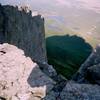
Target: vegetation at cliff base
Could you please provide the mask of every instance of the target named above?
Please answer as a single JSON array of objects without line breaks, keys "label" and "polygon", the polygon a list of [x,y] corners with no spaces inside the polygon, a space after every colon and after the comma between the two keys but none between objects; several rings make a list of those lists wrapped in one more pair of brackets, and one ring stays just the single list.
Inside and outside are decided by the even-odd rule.
[{"label": "vegetation at cliff base", "polygon": [[92,47],[87,43],[86,43],[84,39],[80,37],[75,35],[72,36],[66,35],[62,36],[52,36],[47,38],[46,40],[46,44],[48,59],[49,64],[52,64],[54,66],[58,73],[62,74],[64,76],[68,79],[70,79],[75,72],[77,71],[80,66],[86,59],[90,54],[92,50]]}]

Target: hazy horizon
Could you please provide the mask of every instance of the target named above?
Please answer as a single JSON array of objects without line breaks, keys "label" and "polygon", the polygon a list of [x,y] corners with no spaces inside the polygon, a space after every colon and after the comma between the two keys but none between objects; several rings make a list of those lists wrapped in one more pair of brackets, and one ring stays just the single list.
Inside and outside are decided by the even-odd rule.
[{"label": "hazy horizon", "polygon": [[43,15],[46,21],[45,27],[46,25],[47,34],[50,31],[63,33],[67,33],[67,29],[80,33],[82,33],[82,35],[88,36],[92,36],[94,39],[96,36],[96,40],[98,37],[100,40],[100,34],[99,36],[100,28],[100,0],[40,0],[22,0],[0,0],[0,3],[5,4],[16,5],[25,6],[25,5],[29,6],[32,11],[36,11],[42,15]]},{"label": "hazy horizon", "polygon": [[60,6],[73,7],[77,7],[75,8],[80,7],[86,9],[90,9],[96,11],[98,13],[100,13],[100,0],[41,0],[43,1],[37,0],[25,0],[27,1],[23,0],[8,0],[10,1],[6,0],[0,0],[0,3],[5,4],[9,4],[14,5],[12,4],[17,5],[29,5],[32,9],[32,5],[37,4],[35,5],[40,5],[41,3],[41,6],[44,5],[46,6],[47,4],[48,6],[52,4],[53,5],[54,4],[56,6]]}]

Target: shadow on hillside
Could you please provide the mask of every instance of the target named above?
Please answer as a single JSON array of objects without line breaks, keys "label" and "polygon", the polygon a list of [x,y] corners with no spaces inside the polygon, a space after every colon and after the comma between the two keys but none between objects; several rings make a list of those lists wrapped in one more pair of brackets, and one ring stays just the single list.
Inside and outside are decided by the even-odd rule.
[{"label": "shadow on hillside", "polygon": [[53,64],[52,65],[56,67],[54,68],[58,71],[57,72],[63,75],[67,78],[70,79],[74,73],[78,70],[80,66],[86,59],[90,54],[92,50],[92,46],[88,43],[82,38],[78,36],[74,35],[73,36],[67,35],[63,35],[65,36],[52,36],[47,38],[46,41],[47,55],[49,64]]}]

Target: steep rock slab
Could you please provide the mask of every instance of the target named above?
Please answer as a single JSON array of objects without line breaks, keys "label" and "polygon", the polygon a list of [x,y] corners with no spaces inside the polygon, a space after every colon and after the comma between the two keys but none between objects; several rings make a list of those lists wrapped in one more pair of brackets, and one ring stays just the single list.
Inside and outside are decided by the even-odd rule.
[{"label": "steep rock slab", "polygon": [[[95,70],[97,70],[97,69],[100,70],[99,64],[100,64],[100,45],[98,45],[94,51],[91,53],[91,55],[88,57],[88,59],[81,65],[80,69],[78,71],[75,76],[73,77],[73,80],[74,80],[81,83],[86,82],[90,80],[87,79],[87,77],[90,77],[91,76],[93,78],[92,76],[98,76],[99,78],[100,76],[98,76],[99,75],[98,72],[97,73],[94,73]],[[88,72],[92,71],[93,73],[92,72],[90,76],[88,76],[89,74]],[[93,79],[93,80],[96,80],[96,78]],[[96,74],[98,74],[98,75],[96,75]],[[95,66],[95,67],[92,67]],[[95,74],[95,75],[94,75]],[[100,80],[99,81],[100,81]]]},{"label": "steep rock slab", "polygon": [[24,52],[16,47],[8,44],[2,44],[4,45],[0,45],[0,97],[6,98],[8,100],[40,100],[46,96],[46,92],[47,94],[53,87],[55,83],[54,81],[47,76],[41,71],[36,63],[32,62],[32,61],[29,57],[25,57],[24,54]]},{"label": "steep rock slab", "polygon": [[100,86],[96,85],[84,84],[80,84],[72,82],[68,82],[66,85],[66,86],[63,90],[60,96],[61,98],[61,100],[100,100]]},{"label": "steep rock slab", "polygon": [[19,9],[18,7],[8,6],[10,5],[4,6],[0,5],[0,43],[5,43],[3,42],[9,43],[15,45],[23,50],[24,50],[25,54],[30,57],[36,61],[41,62],[39,61],[44,62],[48,61],[47,60],[46,56],[45,41],[45,35],[44,24],[44,20],[41,16],[41,15],[32,16],[32,12],[31,11],[26,8],[28,7],[22,7]]},{"label": "steep rock slab", "polygon": [[96,84],[100,85],[100,62],[99,64],[92,66],[87,69],[87,73],[86,75],[87,81],[88,79],[90,83]]}]

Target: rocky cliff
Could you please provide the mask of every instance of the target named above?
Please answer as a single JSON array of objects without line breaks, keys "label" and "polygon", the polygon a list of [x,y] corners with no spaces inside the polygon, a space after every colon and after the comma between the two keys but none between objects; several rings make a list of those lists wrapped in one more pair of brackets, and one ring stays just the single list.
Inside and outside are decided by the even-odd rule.
[{"label": "rocky cliff", "polygon": [[41,16],[41,15],[32,16],[32,12],[26,7],[20,7],[20,8],[7,5],[5,6],[1,6],[0,4],[0,43],[4,43],[5,42],[15,45],[20,48],[24,50],[26,55],[29,56],[36,61],[41,62],[46,62],[46,55],[45,42],[44,37],[45,39],[44,21],[44,20]]},{"label": "rocky cliff", "polygon": [[100,46],[99,44],[96,48],[91,54],[88,58],[81,66],[78,71],[73,78],[74,80],[80,83],[86,83],[99,84],[100,86]]},{"label": "rocky cliff", "polygon": [[[32,17],[31,12],[31,11],[26,9],[28,8],[26,7],[19,9],[18,7],[8,6],[0,6],[0,58],[0,100],[100,100],[100,49],[100,45],[97,46],[97,47],[86,61],[80,68],[79,70],[73,78],[73,80],[68,81],[60,75],[59,76],[53,68],[53,67],[47,64],[46,55],[44,35],[44,19],[39,15]],[[36,61],[37,63],[33,62]],[[3,43],[6,42],[8,43]],[[25,56],[24,54],[25,51]]]},{"label": "rocky cliff", "polygon": [[73,78],[74,82],[72,81],[67,83],[63,90],[61,94],[61,98],[63,98],[60,100],[99,100],[100,98],[100,45],[98,45],[93,51],[86,61],[82,64],[78,71]]},{"label": "rocky cliff", "polygon": [[2,44],[4,45],[0,45],[0,77],[0,100],[4,100],[2,99],[1,98],[5,98],[7,100],[40,100],[46,96],[46,93],[50,92],[52,89],[55,83],[54,81],[41,71],[38,65],[34,62],[32,62],[31,58],[25,56],[23,50],[18,49],[16,46],[11,45],[7,44]]},{"label": "rocky cliff", "polygon": [[[60,75],[58,75],[51,65],[48,65],[47,61],[45,43],[45,38],[44,23],[44,19],[40,16],[42,15],[32,16],[33,14],[29,9],[28,11],[27,7],[20,7],[20,8],[7,5],[5,6],[0,5],[0,42],[1,44],[6,43],[5,42],[16,46],[24,51],[26,56],[27,56],[31,57],[33,61],[34,61],[38,63],[39,64],[35,66],[34,63],[32,66],[32,61],[30,66],[30,61],[25,60],[22,56],[23,56],[23,53],[19,54],[21,53],[17,50],[17,53],[16,51],[16,47],[15,48],[15,49],[10,49],[15,47],[8,46],[10,45],[3,46],[1,45],[1,49],[2,47],[0,54],[2,55],[1,60],[0,68],[2,69],[3,67],[3,63],[5,63],[6,69],[5,67],[4,71],[5,70],[8,72],[3,75],[2,73],[3,78],[2,80],[2,77],[0,83],[1,85],[0,95],[2,98],[2,93],[4,98],[11,98],[12,91],[15,93],[13,90],[13,89],[17,91],[19,94],[19,91],[26,93],[25,92],[30,91],[30,88],[28,89],[29,84],[31,88],[40,86],[40,89],[37,90],[41,92],[44,94],[48,93],[48,89],[46,89],[47,85],[50,85],[50,81],[46,81],[49,80],[49,79],[53,81],[53,80],[57,82],[57,86],[51,87],[53,88],[61,86],[60,88],[62,89],[62,85],[58,84],[61,83],[63,83],[63,79],[65,81]],[[24,81],[21,77],[20,82],[21,84],[18,85],[17,78],[18,79],[20,78],[16,76],[19,75],[24,76],[23,74],[25,70],[23,70],[23,68],[27,70],[25,71],[31,70],[32,72],[26,72],[27,76],[26,74],[24,78]],[[15,84],[13,88],[8,85],[14,82],[19,86],[18,87]],[[38,69],[34,67],[38,66],[39,65],[39,70],[32,70],[29,69]],[[1,88],[6,87],[7,84],[8,87],[9,88],[4,89],[4,92]],[[26,61],[27,65],[27,68],[26,68],[23,63]],[[3,82],[2,84],[3,80],[7,82],[8,83],[5,85]],[[21,86],[22,87],[24,86],[24,90],[20,90]],[[16,87],[20,89],[19,90],[18,92],[15,88]],[[45,86],[44,87],[43,91],[42,90],[41,86]],[[16,80],[13,80],[11,79],[12,76],[15,76],[12,78]],[[21,78],[22,80],[26,83],[21,82]],[[21,100],[25,100],[25,98],[23,99],[18,99]],[[18,66],[19,66],[22,68],[21,70]],[[34,83],[31,83],[32,79]],[[9,96],[8,92],[9,92],[10,92],[10,96]],[[35,100],[33,98],[29,100]],[[39,100],[41,99],[41,96],[38,97],[40,98]],[[29,73],[31,74],[30,77],[29,76]],[[37,76],[35,77],[34,75],[36,74]],[[3,70],[0,72],[3,73]],[[27,80],[29,81],[27,83],[26,80]],[[59,94],[59,89],[57,89],[58,91]],[[5,76],[7,76],[7,80],[6,78]],[[7,63],[5,62],[6,60],[7,62]],[[42,70],[40,70],[41,67]],[[32,85],[35,84],[35,86]],[[9,91],[7,92],[5,92],[5,91]],[[6,96],[4,95],[5,93],[6,95]],[[28,100],[27,97],[26,100]],[[24,60],[23,62],[22,59]],[[6,65],[7,64],[8,62],[8,65]],[[51,77],[52,79],[49,78]],[[45,89],[45,92],[43,92],[44,91]],[[43,95],[42,98],[44,97]],[[45,84],[46,82],[47,84]],[[1,92],[2,90],[3,92]],[[24,94],[26,95],[28,94]],[[8,100],[10,99],[6,99]],[[13,98],[12,100],[14,100]],[[3,60],[5,61],[2,61]],[[44,72],[41,72],[42,71]],[[45,80],[46,79],[48,80]],[[34,81],[35,80],[37,81]],[[23,83],[23,86],[22,85]]]},{"label": "rocky cliff", "polygon": [[[7,44],[4,44],[0,45],[0,100],[100,100],[100,88],[99,84],[100,80],[100,76],[99,72],[100,70],[100,66],[97,64],[96,66],[92,67],[89,68],[90,72],[92,72],[93,73],[89,73],[89,76],[93,83],[94,81],[95,85],[91,83],[86,83],[82,82],[81,84],[78,82],[70,81],[66,81],[65,83],[60,81],[58,82],[51,78],[40,69],[40,66],[34,62],[32,61],[30,57],[26,57],[23,50],[16,48],[18,47],[5,43]],[[97,56],[96,57],[97,53],[94,60],[96,61],[97,58],[99,60],[96,62],[99,62],[100,60],[99,56]],[[86,74],[87,72],[88,71],[83,72]],[[84,75],[84,79],[86,78]],[[97,52],[100,53],[100,51]],[[99,48],[98,50],[100,50]],[[95,70],[96,69],[98,70]],[[56,78],[57,80],[57,77]]]}]

